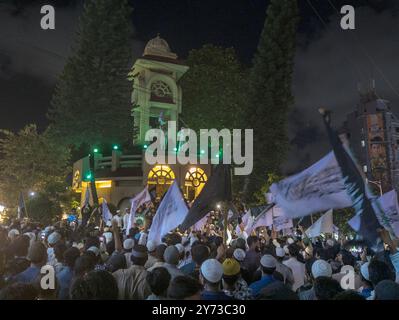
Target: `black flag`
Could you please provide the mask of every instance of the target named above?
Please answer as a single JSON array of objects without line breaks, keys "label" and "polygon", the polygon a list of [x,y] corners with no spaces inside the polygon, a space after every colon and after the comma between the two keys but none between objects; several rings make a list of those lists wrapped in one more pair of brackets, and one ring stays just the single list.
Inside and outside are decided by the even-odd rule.
[{"label": "black flag", "polygon": [[19,196],[18,213],[18,219],[21,219],[27,217],[26,210],[26,208],[24,198],[22,193],[21,191]]},{"label": "black flag", "polygon": [[356,163],[349,152],[344,147],[336,131],[331,128],[330,123],[330,113],[323,110],[321,112],[336,159],[341,169],[341,171],[345,181],[345,186],[348,194],[351,197],[356,214],[359,218],[359,227],[357,231],[366,243],[367,242],[368,246],[377,249],[381,243],[377,229],[381,227],[374,211],[372,203],[367,194],[367,188],[362,176],[357,167]]},{"label": "black flag", "polygon": [[210,178],[197,198],[196,198],[185,219],[179,228],[181,231],[185,231],[206,215],[206,214],[215,209],[217,204],[222,201],[229,202],[232,200],[231,178],[230,167],[229,165],[222,164],[218,164],[215,168]]}]

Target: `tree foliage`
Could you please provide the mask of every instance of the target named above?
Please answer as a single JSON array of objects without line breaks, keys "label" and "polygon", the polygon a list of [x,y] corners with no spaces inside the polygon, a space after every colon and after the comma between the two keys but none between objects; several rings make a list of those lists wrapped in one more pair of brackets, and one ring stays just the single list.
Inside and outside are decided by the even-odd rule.
[{"label": "tree foliage", "polygon": [[259,189],[266,179],[268,173],[279,173],[281,165],[285,159],[288,149],[287,119],[290,108],[293,103],[293,97],[291,92],[293,64],[296,42],[296,32],[298,16],[297,0],[271,0],[267,10],[267,16],[254,59],[249,79],[248,96],[247,103],[245,108],[247,125],[254,129],[254,169],[247,185],[246,193],[250,200],[254,198],[255,191]]},{"label": "tree foliage", "polygon": [[245,71],[239,61],[233,48],[224,48],[208,44],[199,49],[191,50],[186,62],[190,68],[182,79],[181,84],[183,92],[183,108],[182,117],[184,121],[189,127],[198,132],[201,129],[206,129],[241,128],[242,112],[245,99],[246,88]]},{"label": "tree foliage", "polygon": [[69,58],[59,79],[48,115],[51,122],[50,131],[60,142],[78,147],[85,143],[89,145],[108,143],[121,143],[130,137],[129,134],[131,125],[130,112],[130,95],[131,89],[127,78],[131,53],[130,39],[132,32],[130,17],[131,11],[127,0],[87,0],[81,18],[75,46],[73,53]]},{"label": "tree foliage", "polygon": [[42,192],[55,185],[63,187],[63,191],[65,191],[66,183],[65,178],[70,171],[69,164],[69,150],[56,142],[47,133],[39,134],[35,125],[31,124],[22,129],[16,134],[12,132],[4,130],[1,131],[2,136],[0,140],[0,187],[2,200],[7,207],[15,207],[18,203],[18,196],[21,191],[26,195],[29,191]]}]

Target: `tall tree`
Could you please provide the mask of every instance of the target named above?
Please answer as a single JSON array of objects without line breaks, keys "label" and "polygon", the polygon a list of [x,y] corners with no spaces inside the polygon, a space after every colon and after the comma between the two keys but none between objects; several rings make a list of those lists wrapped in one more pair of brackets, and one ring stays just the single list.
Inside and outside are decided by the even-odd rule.
[{"label": "tall tree", "polygon": [[186,62],[190,68],[181,81],[183,92],[183,108],[182,119],[189,127],[198,132],[201,129],[209,129],[214,128],[218,129],[227,128],[232,129],[241,127],[242,113],[243,106],[245,99],[245,72],[238,60],[235,52],[233,48],[224,48],[208,44],[199,49],[191,50]]},{"label": "tall tree", "polygon": [[296,32],[298,21],[298,9],[296,0],[272,0],[268,6],[266,20],[253,61],[253,65],[250,74],[246,112],[247,126],[254,129],[254,168],[245,185],[245,193],[249,201],[254,200],[255,192],[266,182],[269,173],[279,174],[281,165],[285,158],[288,148],[287,119],[290,108],[293,103],[293,97],[291,91],[294,58],[296,43]]},{"label": "tall tree", "polygon": [[48,115],[51,121],[50,132],[63,143],[79,147],[83,144],[121,143],[130,137],[131,126],[130,111],[130,87],[127,77],[131,55],[131,41],[132,27],[130,19],[131,11],[127,0],[86,0],[83,13],[81,17],[75,46],[72,54],[69,58],[59,79]]},{"label": "tall tree", "polygon": [[[27,195],[29,191],[42,192],[46,192],[55,188],[65,193],[66,182],[65,178],[70,171],[69,162],[69,150],[63,147],[52,139],[47,133],[39,134],[35,125],[28,125],[16,134],[9,131],[2,130],[2,137],[0,140],[0,151],[1,155],[0,164],[0,188],[2,200],[8,208],[18,205],[18,196],[21,191]],[[55,191],[50,193],[54,195]]]}]

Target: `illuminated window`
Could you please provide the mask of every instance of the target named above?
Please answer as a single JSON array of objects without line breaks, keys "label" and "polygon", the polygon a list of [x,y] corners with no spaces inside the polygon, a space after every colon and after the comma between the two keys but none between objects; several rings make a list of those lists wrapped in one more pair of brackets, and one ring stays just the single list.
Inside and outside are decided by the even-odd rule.
[{"label": "illuminated window", "polygon": [[192,200],[194,199],[198,196],[201,191],[207,180],[207,177],[205,173],[201,168],[193,167],[189,169],[190,170],[186,173],[185,180],[185,190],[187,199]]},{"label": "illuminated window", "polygon": [[158,80],[159,81],[154,81],[151,85],[151,92],[155,97],[166,98],[171,98],[173,97],[172,92],[170,88],[165,82]]},{"label": "illuminated window", "polygon": [[158,198],[162,196],[167,190],[170,185],[172,184],[175,179],[175,175],[171,168],[169,166],[165,165],[157,165],[149,172],[147,181],[148,185],[156,185],[156,194]]}]

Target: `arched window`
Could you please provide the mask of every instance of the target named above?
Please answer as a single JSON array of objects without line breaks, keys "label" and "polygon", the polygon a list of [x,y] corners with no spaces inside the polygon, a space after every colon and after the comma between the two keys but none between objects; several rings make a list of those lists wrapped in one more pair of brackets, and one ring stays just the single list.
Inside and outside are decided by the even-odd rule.
[{"label": "arched window", "polygon": [[156,187],[156,193],[157,197],[161,197],[164,194],[175,179],[175,175],[173,171],[169,166],[165,165],[158,165],[153,168],[149,171],[147,182],[150,187],[155,185]]},{"label": "arched window", "polygon": [[173,95],[172,91],[168,85],[164,82],[160,80],[155,80],[151,85],[151,97],[153,98],[170,99],[170,101],[173,97]]},{"label": "arched window", "polygon": [[204,171],[200,168],[196,167],[193,167],[189,169],[190,170],[186,173],[185,180],[185,190],[187,199],[191,201],[197,197],[201,191],[207,180],[207,177]]}]

